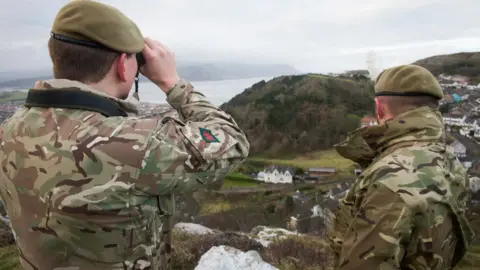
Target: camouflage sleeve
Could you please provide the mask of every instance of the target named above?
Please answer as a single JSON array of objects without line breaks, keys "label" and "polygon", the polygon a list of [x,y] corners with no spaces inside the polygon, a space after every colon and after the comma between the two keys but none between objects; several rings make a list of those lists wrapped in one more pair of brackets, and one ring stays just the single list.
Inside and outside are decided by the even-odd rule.
[{"label": "camouflage sleeve", "polygon": [[[248,155],[250,146],[245,134],[238,126],[230,115],[209,102],[202,94],[194,90],[193,86],[182,79],[178,84],[167,93],[167,100],[178,112],[179,118],[167,117],[163,119],[129,119],[124,125],[133,129],[133,133],[140,134],[136,131],[147,131],[143,145],[131,146],[130,153],[125,153],[136,160],[140,160],[138,175],[134,177],[136,190],[152,195],[158,195],[193,191],[200,187],[211,186],[212,183],[222,183],[224,176],[243,162]],[[133,181],[127,177],[126,182]]]},{"label": "camouflage sleeve", "polygon": [[414,218],[410,209],[399,196],[384,185],[375,183],[368,190],[355,216],[350,222],[349,227],[343,239],[343,244],[339,258],[339,269],[343,270],[358,269],[380,269],[384,270],[395,269],[400,269],[400,262],[405,252],[404,247],[408,243],[411,233]]}]

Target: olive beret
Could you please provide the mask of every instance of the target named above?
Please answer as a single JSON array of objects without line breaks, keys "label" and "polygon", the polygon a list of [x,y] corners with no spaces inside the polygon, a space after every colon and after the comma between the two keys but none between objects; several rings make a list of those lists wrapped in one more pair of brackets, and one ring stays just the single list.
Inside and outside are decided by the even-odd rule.
[{"label": "olive beret", "polygon": [[426,69],[417,65],[402,65],[387,69],[380,73],[376,81],[375,90],[376,96],[418,96],[427,95],[432,96],[440,100],[444,98],[444,94],[440,85],[434,76]]},{"label": "olive beret", "polygon": [[77,0],[70,2],[61,8],[55,18],[52,28],[51,35],[55,39],[74,44],[107,49],[118,52],[135,54],[141,52],[144,47],[144,39],[141,32],[135,23],[117,9],[113,7],[95,1],[87,0]]}]

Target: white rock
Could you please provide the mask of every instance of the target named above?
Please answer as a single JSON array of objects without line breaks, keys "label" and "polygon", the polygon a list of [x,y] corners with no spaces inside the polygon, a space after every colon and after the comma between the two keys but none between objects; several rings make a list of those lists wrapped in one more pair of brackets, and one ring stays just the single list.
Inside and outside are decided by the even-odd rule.
[{"label": "white rock", "polygon": [[279,270],[278,268],[274,267],[269,264],[264,262],[258,252],[254,251],[243,252],[240,250],[227,246],[219,246],[213,247],[202,256],[197,267],[193,270],[241,270],[245,269],[254,270]]},{"label": "white rock", "polygon": [[188,233],[198,235],[208,234],[212,234],[216,232],[215,231],[211,229],[201,225],[193,223],[185,223],[179,222],[181,223],[177,223],[174,227],[174,229]]},{"label": "white rock", "polygon": [[256,226],[252,231],[252,239],[255,240],[261,244],[265,247],[268,247],[270,243],[277,239],[277,240],[288,237],[289,236],[296,235],[300,235],[299,233],[291,231],[281,228],[271,228],[264,226]]}]

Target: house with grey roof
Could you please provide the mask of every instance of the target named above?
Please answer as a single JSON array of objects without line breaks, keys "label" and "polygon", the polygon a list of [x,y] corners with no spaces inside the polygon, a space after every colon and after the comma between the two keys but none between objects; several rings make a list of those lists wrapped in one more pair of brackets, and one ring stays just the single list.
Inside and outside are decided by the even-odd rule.
[{"label": "house with grey roof", "polygon": [[339,199],[345,196],[349,189],[350,189],[351,183],[347,182],[342,182],[331,188],[325,196],[326,198],[335,199]]},{"label": "house with grey roof", "polygon": [[263,178],[265,183],[280,183],[285,184],[293,183],[293,179],[295,175],[295,168],[287,166],[273,165],[271,165],[264,168],[264,176]]},{"label": "house with grey roof", "polygon": [[459,158],[467,157],[466,156],[466,149],[465,145],[461,143],[457,138],[455,141],[450,144],[450,145],[453,149],[455,155]]}]

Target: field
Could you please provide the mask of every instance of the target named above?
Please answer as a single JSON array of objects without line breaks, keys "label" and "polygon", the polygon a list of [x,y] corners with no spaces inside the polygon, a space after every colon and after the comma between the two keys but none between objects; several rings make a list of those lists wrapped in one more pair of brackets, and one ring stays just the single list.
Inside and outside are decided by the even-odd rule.
[{"label": "field", "polygon": [[316,167],[325,167],[336,168],[338,173],[342,175],[352,175],[354,168],[354,163],[351,161],[342,157],[334,150],[326,150],[324,151],[319,151],[306,154],[294,157],[281,158],[277,159],[271,159],[259,157],[253,157],[248,160],[251,162],[260,164],[262,163],[266,165],[270,164],[291,166],[305,170],[309,168]]},{"label": "field", "polygon": [[224,180],[223,188],[240,187],[255,187],[261,185],[262,183],[251,178],[243,174],[236,172],[227,175]]},{"label": "field", "polygon": [[19,101],[25,100],[27,94],[26,92],[18,91],[13,91],[9,92],[0,92],[0,102]]}]

